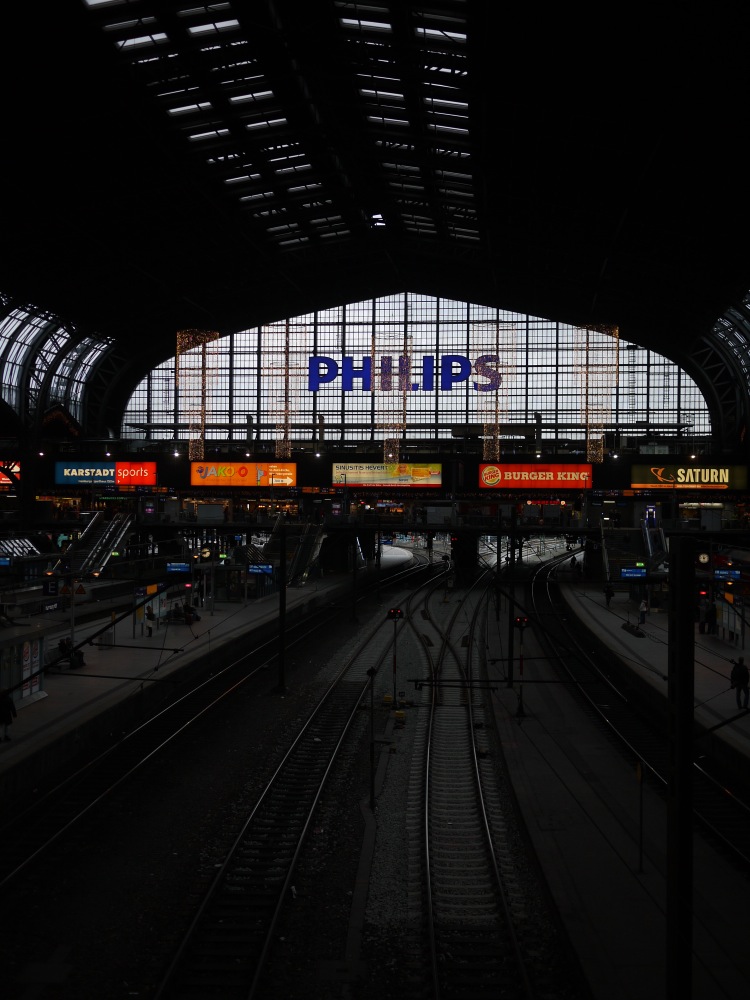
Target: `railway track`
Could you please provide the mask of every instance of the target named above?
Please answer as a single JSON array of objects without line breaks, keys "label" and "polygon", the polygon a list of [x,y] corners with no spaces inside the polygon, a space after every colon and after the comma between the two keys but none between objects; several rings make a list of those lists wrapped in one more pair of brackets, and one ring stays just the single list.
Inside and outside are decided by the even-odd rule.
[{"label": "railway track", "polygon": [[412,863],[411,895],[422,899],[422,966],[411,974],[414,992],[434,998],[520,998],[574,996],[573,978],[561,972],[562,949],[549,943],[555,938],[552,914],[545,913],[545,891],[530,859],[502,767],[486,677],[485,648],[482,638],[493,603],[494,574],[486,573],[467,591],[453,591],[448,609],[441,589],[426,594],[420,608],[411,607],[409,620],[420,636],[424,664],[423,709],[415,742],[409,797],[409,838]]},{"label": "railway track", "polygon": [[[257,636],[250,636],[247,650],[240,656],[218,666],[215,657],[206,657],[204,667],[192,668],[186,672],[187,681],[173,678],[163,684],[164,694],[158,708],[129,732],[113,734],[110,743],[96,752],[71,774],[34,789],[32,795],[16,802],[14,810],[5,811],[0,822],[0,838],[4,846],[0,856],[0,890],[16,882],[46,854],[61,844],[105,800],[189,731],[234,698],[241,689],[252,688],[259,692],[268,682],[268,675],[278,653],[278,638],[274,628],[267,634],[260,630]],[[291,624],[286,633],[286,647],[290,652],[316,642],[316,637],[335,627],[341,616],[339,604],[335,603]],[[424,572],[425,560],[417,560],[411,570],[402,570],[389,576],[388,586],[404,586]],[[379,580],[371,583],[370,594],[382,584]],[[367,600],[368,593],[363,586],[360,600]],[[137,692],[131,697],[137,701]]]}]

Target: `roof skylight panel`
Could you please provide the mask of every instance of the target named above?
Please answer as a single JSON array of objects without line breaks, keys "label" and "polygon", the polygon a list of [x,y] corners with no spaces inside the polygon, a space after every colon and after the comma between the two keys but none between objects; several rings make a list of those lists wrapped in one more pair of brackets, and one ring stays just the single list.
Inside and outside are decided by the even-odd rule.
[{"label": "roof skylight panel", "polygon": [[378,124],[387,126],[408,127],[409,125],[409,121],[403,118],[399,119],[382,115],[370,114],[366,116],[366,120]]},{"label": "roof skylight panel", "polygon": [[242,202],[250,202],[266,200],[272,200],[276,198],[275,192],[271,191],[263,191],[261,192],[256,192],[241,196],[239,200]]},{"label": "roof skylight panel", "polygon": [[199,103],[195,103],[190,105],[184,105],[167,109],[168,115],[174,117],[179,116],[183,116],[211,110],[213,106],[209,101]]},{"label": "roof skylight panel", "polygon": [[128,53],[137,50],[165,44],[169,41],[168,36],[163,32],[158,32],[152,35],[144,35],[120,40],[115,43],[118,50],[124,53]]},{"label": "roof skylight panel", "polygon": [[303,185],[292,186],[288,188],[288,194],[295,194],[311,192],[313,191],[322,189],[324,185],[320,182],[316,182],[312,183],[308,183]]},{"label": "roof skylight panel", "polygon": [[460,183],[463,182],[469,184],[473,182],[473,175],[469,174],[469,173],[457,172],[439,168],[435,170],[435,175],[442,180],[447,182],[452,181]]},{"label": "roof skylight panel", "polygon": [[177,12],[177,16],[182,18],[202,16],[211,14],[215,14],[221,11],[227,11],[231,9],[231,4],[225,0],[223,2],[218,2],[212,3],[209,5],[198,5],[191,7],[186,7],[181,9]]},{"label": "roof skylight panel", "polygon": [[388,182],[388,186],[394,190],[406,193],[424,193],[424,186],[420,184],[411,184],[401,181],[397,181],[389,178]]},{"label": "roof skylight panel", "polygon": [[328,216],[311,218],[309,221],[311,225],[320,226],[331,226],[343,223],[343,217],[339,214],[339,215]]},{"label": "roof skylight panel", "polygon": [[397,174],[405,173],[408,174],[414,174],[419,173],[420,167],[413,164],[387,162],[383,162],[382,166],[386,170],[390,170]]},{"label": "roof skylight panel", "polygon": [[188,33],[193,36],[198,37],[222,33],[238,29],[240,25],[238,20],[234,19],[208,23],[193,27],[188,27]]},{"label": "roof skylight panel", "polygon": [[429,149],[433,155],[441,157],[449,157],[466,160],[470,159],[471,154],[467,151],[456,148],[441,147],[434,146]]},{"label": "roof skylight panel", "polygon": [[445,109],[456,113],[461,110],[468,112],[469,105],[467,101],[462,101],[453,99],[441,98],[434,96],[426,96],[422,99],[427,108],[435,109],[439,111]]},{"label": "roof skylight panel", "polygon": [[324,209],[333,205],[333,200],[329,198],[327,199],[315,199],[317,200],[302,203],[302,207],[306,210],[316,210],[316,211]]},{"label": "roof skylight panel", "polygon": [[301,163],[275,169],[274,173],[279,176],[304,172],[312,170],[312,165],[308,163]]},{"label": "roof skylight panel", "polygon": [[274,95],[272,90],[268,89],[264,90],[260,90],[230,97],[229,101],[230,105],[235,105],[258,102],[272,99]]},{"label": "roof skylight panel", "polygon": [[443,41],[462,44],[467,41],[467,35],[465,31],[451,30],[435,27],[426,27],[417,25],[415,28],[415,34],[419,40],[425,40],[433,43],[436,41]]},{"label": "roof skylight panel", "polygon": [[275,118],[268,117],[263,119],[245,123],[244,127],[249,131],[254,130],[274,128],[287,125],[288,124],[287,119],[283,117]]},{"label": "roof skylight panel", "polygon": [[189,142],[202,142],[214,139],[224,138],[231,134],[229,128],[219,128],[190,134],[187,137]]},{"label": "roof skylight panel", "polygon": [[393,101],[401,103],[405,102],[405,97],[402,92],[390,91],[379,89],[360,88],[359,93],[362,97],[371,98],[378,102],[384,102]]},{"label": "roof skylight panel", "polygon": [[466,127],[462,127],[457,123],[452,123],[447,120],[443,120],[443,121],[431,123],[427,123],[428,130],[437,132],[468,135],[470,130]]},{"label": "roof skylight panel", "polygon": [[280,207],[275,208],[271,208],[255,211],[251,213],[251,217],[255,219],[262,219],[285,215],[287,209]]},{"label": "roof skylight panel", "polygon": [[455,199],[468,199],[473,198],[473,192],[471,189],[465,190],[461,190],[454,188],[450,188],[443,186],[439,186],[437,191],[448,200]]},{"label": "roof skylight panel", "polygon": [[300,160],[304,160],[306,155],[300,148],[298,143],[291,143],[283,146],[267,150],[267,152],[274,152],[278,151],[281,155],[267,157],[267,161],[271,166],[280,163],[288,163],[295,159]]},{"label": "roof skylight panel", "polygon": [[365,34],[369,32],[392,34],[392,27],[389,22],[383,21],[368,20],[356,18],[340,18],[340,22],[342,27],[350,31],[357,31]]},{"label": "roof skylight panel", "polygon": [[386,150],[393,155],[394,152],[407,153],[416,153],[416,147],[412,144],[401,139],[387,138],[376,138],[374,142],[375,147]]},{"label": "roof skylight panel", "polygon": [[231,185],[239,183],[248,183],[260,180],[262,175],[258,172],[253,174],[243,174],[224,178],[223,183],[227,185]]}]

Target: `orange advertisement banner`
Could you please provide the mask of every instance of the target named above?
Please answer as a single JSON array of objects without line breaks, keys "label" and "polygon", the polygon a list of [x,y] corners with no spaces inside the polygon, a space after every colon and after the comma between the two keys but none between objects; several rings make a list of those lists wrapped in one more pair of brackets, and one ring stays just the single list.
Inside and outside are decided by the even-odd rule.
[{"label": "orange advertisement banner", "polygon": [[190,483],[195,486],[224,487],[243,487],[247,488],[266,487],[291,487],[297,485],[296,463],[281,463],[277,462],[261,463],[191,462],[191,474]]}]

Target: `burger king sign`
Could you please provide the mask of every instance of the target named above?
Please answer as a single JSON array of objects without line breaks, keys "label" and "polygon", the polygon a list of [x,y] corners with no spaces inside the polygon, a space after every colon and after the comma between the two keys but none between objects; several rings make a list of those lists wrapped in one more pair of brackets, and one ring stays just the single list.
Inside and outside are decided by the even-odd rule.
[{"label": "burger king sign", "polygon": [[590,489],[592,485],[592,468],[591,464],[579,465],[558,464],[553,465],[531,464],[504,465],[492,464],[479,465],[479,488],[530,489]]}]

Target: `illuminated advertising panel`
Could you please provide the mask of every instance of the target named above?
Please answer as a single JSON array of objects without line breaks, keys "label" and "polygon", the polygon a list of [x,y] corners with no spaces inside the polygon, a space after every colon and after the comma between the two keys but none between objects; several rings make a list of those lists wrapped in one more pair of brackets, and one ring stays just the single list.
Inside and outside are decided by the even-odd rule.
[{"label": "illuminated advertising panel", "polygon": [[55,484],[60,485],[95,485],[116,484],[120,486],[129,486],[138,485],[153,486],[157,484],[157,462],[101,462],[81,461],[77,463],[55,462]]},{"label": "illuminated advertising panel", "polygon": [[579,490],[592,488],[592,466],[588,464],[574,465],[568,464],[479,464],[479,487],[490,489],[572,489]]},{"label": "illuminated advertising panel", "polygon": [[743,466],[707,466],[691,465],[687,466],[675,465],[653,466],[634,465],[631,469],[631,489],[671,489],[710,490],[747,489],[747,468]]},{"label": "illuminated advertising panel", "polygon": [[157,486],[157,464],[153,462],[116,462],[115,467],[115,476],[117,485],[138,485]]},{"label": "illuminated advertising panel", "polygon": [[[20,478],[20,466],[14,462],[6,462],[2,464],[6,469],[14,474],[16,478]],[[14,481],[4,472],[0,468],[0,487],[15,485]]]},{"label": "illuminated advertising panel", "polygon": [[270,463],[191,462],[191,485],[215,487],[273,487],[284,486],[289,487],[297,485],[296,463],[268,462]]},{"label": "illuminated advertising panel", "polygon": [[332,476],[333,484],[357,487],[418,487],[423,488],[438,487],[442,486],[442,465],[438,463],[406,463],[334,463],[332,467]]}]

